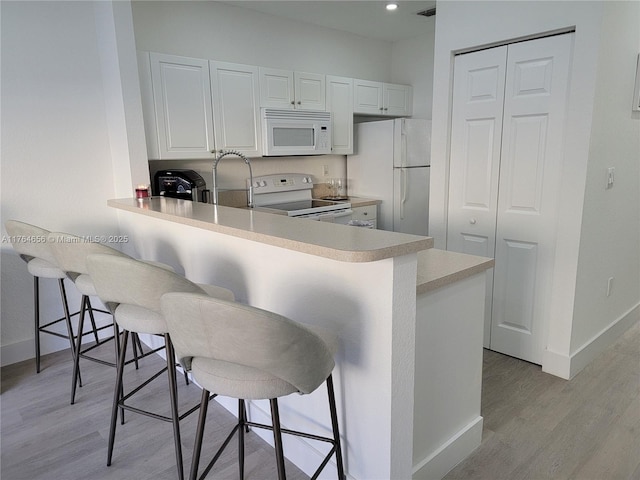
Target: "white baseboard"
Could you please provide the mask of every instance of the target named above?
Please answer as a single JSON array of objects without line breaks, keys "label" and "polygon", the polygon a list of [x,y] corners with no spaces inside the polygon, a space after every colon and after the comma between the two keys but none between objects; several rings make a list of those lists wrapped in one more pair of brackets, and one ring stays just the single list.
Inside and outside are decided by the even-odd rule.
[{"label": "white baseboard", "polygon": [[483,424],[483,416],[478,417],[453,436],[436,451],[426,458],[418,462],[413,469],[413,480],[441,480],[448,472],[469,455],[481,444]]},{"label": "white baseboard", "polygon": [[571,379],[600,354],[604,350],[615,342],[617,338],[627,331],[633,325],[640,320],[640,304],[637,305],[621,316],[606,327],[569,356],[555,352],[549,351],[545,351],[542,368],[544,372],[552,374],[565,379]]}]

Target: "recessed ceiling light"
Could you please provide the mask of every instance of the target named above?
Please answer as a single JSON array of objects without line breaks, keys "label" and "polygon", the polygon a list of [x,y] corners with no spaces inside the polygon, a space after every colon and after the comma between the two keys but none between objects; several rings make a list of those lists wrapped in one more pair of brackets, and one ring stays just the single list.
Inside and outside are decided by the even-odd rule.
[{"label": "recessed ceiling light", "polygon": [[386,9],[389,11],[393,11],[397,9],[398,7],[399,6],[395,3],[389,3],[386,5]]}]

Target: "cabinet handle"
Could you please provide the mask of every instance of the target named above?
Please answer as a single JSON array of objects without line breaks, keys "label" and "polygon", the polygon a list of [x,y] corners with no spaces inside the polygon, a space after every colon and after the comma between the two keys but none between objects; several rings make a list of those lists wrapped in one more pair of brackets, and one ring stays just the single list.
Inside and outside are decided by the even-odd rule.
[{"label": "cabinet handle", "polygon": [[380,107],[379,110],[382,111],[384,110],[383,107]]},{"label": "cabinet handle", "polygon": [[385,107],[383,110],[386,111],[389,109]]},{"label": "cabinet handle", "polygon": [[475,218],[471,218],[469,221],[470,224],[475,225],[477,222]]},{"label": "cabinet handle", "polygon": [[368,212],[363,212],[363,216],[367,216],[368,214]]},{"label": "cabinet handle", "polygon": [[301,101],[298,101],[297,104],[300,105],[301,103]]},{"label": "cabinet handle", "polygon": [[295,101],[291,101],[291,103],[290,101],[291,105],[295,105]]}]

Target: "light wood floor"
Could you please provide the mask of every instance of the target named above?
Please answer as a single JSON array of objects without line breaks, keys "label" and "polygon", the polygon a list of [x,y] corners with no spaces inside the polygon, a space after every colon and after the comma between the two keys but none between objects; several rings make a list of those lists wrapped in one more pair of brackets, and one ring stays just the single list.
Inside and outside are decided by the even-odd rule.
[{"label": "light wood floor", "polygon": [[485,350],[483,374],[482,413],[484,420],[483,443],[475,452],[446,476],[445,480],[542,480],[546,479],[601,480],[640,480],[640,323],[636,325],[569,382],[541,372],[541,367]]},{"label": "light wood floor", "polygon": [[[176,480],[177,474],[171,424],[126,411],[126,424],[117,426],[112,466],[106,467],[107,445],[115,369],[81,359],[83,387],[78,390],[75,404],[70,406],[71,370],[73,364],[68,350],[43,357],[40,375],[35,373],[35,361],[31,360],[2,368],[1,397],[1,460],[0,479],[8,480]],[[274,450],[251,431],[245,438],[245,479],[250,480],[277,479]],[[234,417],[214,401],[210,401],[200,467],[201,472],[234,424]],[[168,384],[164,373],[136,396],[133,405],[165,415],[169,414]],[[238,479],[237,441],[232,441],[206,479]],[[185,472],[188,477],[195,435],[198,411],[180,422]],[[137,384],[164,366],[164,360],[154,355],[144,359],[138,372],[131,364],[125,372],[125,385]],[[182,376],[178,376],[180,412],[200,402],[201,390],[192,383],[187,387]],[[301,480],[309,478],[288,461],[286,467],[288,479]],[[100,356],[111,361],[115,355],[111,343],[100,347]]]},{"label": "light wood floor", "polygon": [[[540,367],[485,350],[482,403],[484,430],[482,444],[471,456],[448,474],[445,480],[538,480],[549,479],[596,480],[640,480],[640,325],[636,325],[570,382],[542,373]],[[76,405],[69,405],[71,360],[68,352],[60,352],[43,358],[43,371],[36,376],[33,360],[2,368],[1,406],[1,475],[2,480],[145,479],[175,479],[175,469],[170,424],[129,413],[125,426],[118,425],[113,465],[106,468],[106,448],[112,389],[115,373],[113,369],[87,362],[83,363],[84,387],[79,390]],[[248,437],[246,479],[269,480],[276,478],[273,450],[252,432]],[[211,451],[234,421],[230,414],[212,402],[209,411],[204,451]],[[208,479],[237,479],[236,447],[234,441]],[[194,415],[182,423],[185,466],[190,463],[196,420]],[[166,402],[166,384],[159,380],[142,402],[162,410]],[[181,406],[195,404],[200,398],[199,388],[179,382]],[[141,371],[128,370],[126,377],[132,380],[162,365],[161,359],[148,359]],[[294,466],[287,462],[287,473],[292,480],[308,478]]]}]

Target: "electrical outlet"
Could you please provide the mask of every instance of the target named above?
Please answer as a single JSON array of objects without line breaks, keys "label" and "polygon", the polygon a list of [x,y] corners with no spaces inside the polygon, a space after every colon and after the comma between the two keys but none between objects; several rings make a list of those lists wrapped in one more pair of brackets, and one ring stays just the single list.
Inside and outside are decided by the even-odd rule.
[{"label": "electrical outlet", "polygon": [[606,189],[610,189],[613,187],[615,179],[615,168],[610,166],[607,170],[607,180]]},{"label": "electrical outlet", "polygon": [[329,177],[329,166],[327,165],[323,165],[323,176],[327,177],[328,175]]}]

